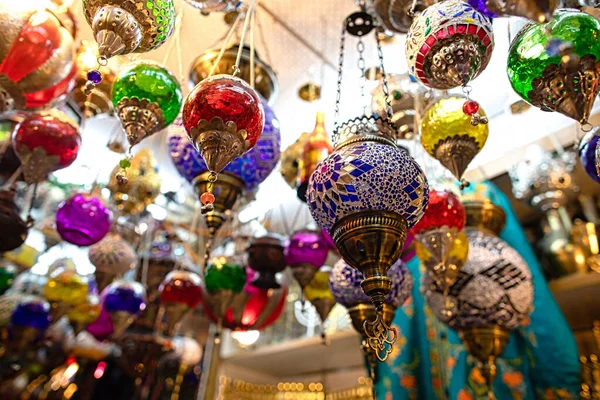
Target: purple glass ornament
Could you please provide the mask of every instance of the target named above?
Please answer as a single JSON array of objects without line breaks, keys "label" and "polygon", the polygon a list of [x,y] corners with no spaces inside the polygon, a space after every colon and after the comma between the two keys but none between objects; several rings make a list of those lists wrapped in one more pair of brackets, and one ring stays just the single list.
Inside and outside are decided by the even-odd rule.
[{"label": "purple glass ornament", "polygon": [[495,18],[498,16],[497,13],[492,12],[486,7],[487,0],[468,0],[468,2],[474,9],[478,11],[482,14],[490,18]]},{"label": "purple glass ornament", "polygon": [[110,337],[113,332],[113,325],[109,314],[103,307],[99,317],[96,321],[95,321],[87,325],[86,330],[99,341],[102,341]]},{"label": "purple glass ornament", "polygon": [[87,80],[97,85],[98,84],[102,81],[102,76],[99,70],[89,70],[87,74]]},{"label": "purple glass ornament", "polygon": [[56,218],[56,229],[62,239],[70,243],[80,246],[89,246],[98,242],[107,235],[110,229],[112,221],[112,214],[110,210],[106,208],[98,198],[85,194],[78,194],[61,203],[57,211]]},{"label": "purple glass ornament", "polygon": [[[266,179],[269,174],[273,171],[279,160],[280,154],[280,124],[272,109],[262,97],[261,100],[265,115],[265,122],[263,131],[256,145],[243,155],[235,159],[222,170],[238,177],[245,182],[247,190],[253,190]],[[170,126],[168,142],[171,158],[178,171],[190,184],[195,177],[209,170],[205,163],[188,139],[180,117]]]},{"label": "purple glass ornament", "polygon": [[[333,296],[337,302],[347,308],[354,306],[360,303],[371,303],[370,299],[363,291],[361,284],[364,278],[361,272],[350,266],[341,258],[335,265],[330,275],[329,284]],[[412,290],[413,282],[412,276],[403,261],[399,260],[391,266],[388,272],[388,276],[392,281],[392,287],[385,300],[386,303],[396,308],[401,307],[410,296]]]},{"label": "purple glass ornament", "polygon": [[579,148],[579,157],[582,165],[587,174],[596,182],[600,183],[600,177],[597,170],[596,157],[596,151],[600,138],[600,128],[596,127],[585,135],[582,139]]},{"label": "purple glass ornament", "polygon": [[145,308],[145,289],[140,283],[136,282],[122,280],[118,280],[106,287],[102,294],[103,302],[103,309],[107,311],[108,313],[124,311],[132,315],[139,315]]},{"label": "purple glass ornament", "polygon": [[293,266],[303,264],[309,264],[313,266],[317,269],[324,265],[328,254],[329,248],[328,244],[319,231],[301,230],[295,233],[291,236],[285,252],[287,265]]},{"label": "purple glass ornament", "polygon": [[42,299],[36,296],[25,296],[19,303],[13,311],[11,317],[10,322],[10,326],[35,328],[42,332],[46,330],[50,324],[51,320],[49,303]]}]

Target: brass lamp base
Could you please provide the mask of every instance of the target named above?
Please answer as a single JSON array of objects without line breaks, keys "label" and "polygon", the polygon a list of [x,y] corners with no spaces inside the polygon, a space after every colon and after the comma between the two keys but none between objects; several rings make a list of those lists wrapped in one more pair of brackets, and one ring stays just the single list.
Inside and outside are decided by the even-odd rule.
[{"label": "brass lamp base", "polygon": [[459,336],[469,354],[473,356],[477,360],[480,371],[485,380],[489,391],[492,392],[492,387],[497,371],[496,360],[503,352],[509,339],[510,331],[495,325],[490,326],[476,327],[459,330]]},{"label": "brass lamp base", "polygon": [[386,211],[369,210],[351,214],[338,221],[332,228],[331,232],[334,242],[342,257],[349,265],[363,273],[365,278],[361,285],[364,291],[373,301],[377,308],[384,304],[384,298],[391,288],[391,279],[387,277],[388,268],[399,259],[406,239],[407,225],[403,217],[394,212]]},{"label": "brass lamp base", "polygon": [[211,183],[209,179],[211,173],[208,170],[195,178],[193,182],[194,187],[199,196],[206,192],[210,192],[214,194],[215,198],[214,205],[214,210],[205,214],[205,220],[212,235],[223,225],[227,218],[227,214],[232,208],[245,187],[245,183],[239,178],[226,172],[220,173],[216,181],[210,187]]}]

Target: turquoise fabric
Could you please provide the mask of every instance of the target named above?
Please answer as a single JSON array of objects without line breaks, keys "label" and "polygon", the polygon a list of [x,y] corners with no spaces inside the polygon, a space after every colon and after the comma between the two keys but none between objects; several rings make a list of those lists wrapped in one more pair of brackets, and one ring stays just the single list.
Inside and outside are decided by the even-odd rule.
[{"label": "turquoise fabric", "polygon": [[[472,184],[470,191],[466,194],[480,198],[484,197],[503,208],[507,216],[507,224],[500,236],[521,254],[531,269],[534,286],[534,309],[528,322],[511,334],[511,338],[503,355],[498,361],[498,374],[494,384],[494,392],[498,400],[511,399],[577,399],[579,391],[579,364],[576,343],[564,317],[554,299],[542,274],[540,265],[525,235],[507,198],[496,186],[489,182]],[[416,257],[407,264],[414,278],[413,299],[406,305],[397,311],[394,323],[399,330],[398,350],[393,351],[386,363],[380,363],[376,390],[377,400],[426,399],[443,399],[476,400],[487,398],[487,390],[472,358],[465,351],[456,333],[436,320],[429,309],[420,293],[422,267]]]}]

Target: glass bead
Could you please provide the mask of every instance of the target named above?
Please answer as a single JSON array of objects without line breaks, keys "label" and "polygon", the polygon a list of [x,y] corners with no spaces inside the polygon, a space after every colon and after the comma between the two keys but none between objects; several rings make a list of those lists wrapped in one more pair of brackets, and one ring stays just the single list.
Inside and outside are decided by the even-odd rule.
[{"label": "glass bead", "polygon": [[478,112],[479,108],[478,102],[471,100],[468,101],[466,101],[463,105],[463,112],[467,115],[473,115]]},{"label": "glass bead", "polygon": [[215,199],[215,195],[209,192],[206,192],[201,195],[200,199],[203,205],[212,204],[214,203]]},{"label": "glass bead", "polygon": [[87,72],[87,80],[97,85],[98,84],[102,81],[102,74],[97,70],[91,70]]}]

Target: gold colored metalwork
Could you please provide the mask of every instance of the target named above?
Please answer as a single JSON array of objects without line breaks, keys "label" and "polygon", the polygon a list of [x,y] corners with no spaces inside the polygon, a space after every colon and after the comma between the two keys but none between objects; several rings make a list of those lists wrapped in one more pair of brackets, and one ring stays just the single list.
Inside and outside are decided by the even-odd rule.
[{"label": "gold colored metalwork", "polygon": [[[371,371],[370,372],[371,378],[374,378],[375,368],[378,359],[380,359],[368,342],[368,337],[364,326],[370,321],[377,318],[377,312],[374,305],[369,303],[361,303],[347,309],[354,328],[363,338],[363,342],[361,348],[369,362]],[[388,304],[383,304],[383,321],[387,326],[391,326],[393,320],[395,315],[395,308]]]},{"label": "gold colored metalwork", "polygon": [[[161,11],[156,4],[151,2],[153,9],[148,8],[145,1],[137,0],[83,0],[83,8],[85,17],[89,25],[93,27],[98,14],[102,8],[110,9],[111,14],[115,8],[121,10],[121,16],[127,19],[126,25],[136,33],[132,34],[123,29],[122,20],[111,19],[110,25],[106,25],[97,23],[97,26],[106,27],[104,36],[109,40],[113,40],[113,36],[124,34],[120,39],[124,46],[124,50],[132,50],[129,52],[143,53],[157,48],[169,38],[173,32],[175,24],[175,18],[170,14],[174,14],[172,2],[163,2]],[[141,29],[141,40],[138,40],[137,29]],[[117,31],[111,31],[111,27],[120,27]],[[94,32],[94,38],[98,38],[97,28]],[[101,49],[102,49],[102,42],[97,40]],[[132,16],[136,26],[130,21]],[[163,28],[161,32],[158,31],[159,27]],[[169,21],[168,25],[165,21]]]},{"label": "gold colored metalwork", "polygon": [[121,168],[117,165],[113,170],[111,175],[111,179],[107,187],[111,192],[112,200],[122,214],[129,215],[137,215],[146,209],[146,207],[152,203],[160,193],[160,189],[162,182],[160,174],[156,170],[157,164],[156,160],[149,149],[141,149],[131,160],[131,165],[127,170],[127,175],[128,181],[124,185],[118,182],[117,175]]},{"label": "gold colored metalwork", "polygon": [[[214,207],[213,211],[208,212],[205,216],[206,223],[212,235],[223,225],[227,217],[227,215],[234,205],[245,187],[245,183],[239,178],[231,174],[225,172],[220,174],[215,182],[213,183],[211,192],[215,195]],[[196,191],[199,196],[208,191],[210,182],[209,179],[211,172],[207,171],[195,178],[193,184]]]},{"label": "gold colored metalwork", "polygon": [[22,91],[17,84],[13,82],[4,74],[0,74],[0,114],[17,109],[23,109],[26,103],[24,95]]},{"label": "gold colored metalwork", "polygon": [[163,113],[159,105],[155,102],[151,102],[147,99],[129,98],[125,97],[117,103],[116,112],[120,120],[127,135],[127,139],[132,147],[145,138],[155,133],[164,128],[165,120]]},{"label": "gold colored metalwork", "polygon": [[[254,58],[255,70],[255,88],[269,104],[273,103],[278,93],[279,89],[278,79],[272,68],[255,54]],[[209,77],[214,64],[218,57],[220,49],[211,49],[202,53],[199,57],[195,59],[190,70],[189,77],[190,86],[193,87],[201,81]],[[214,71],[213,75],[224,74],[229,74],[236,63],[239,46],[235,45],[226,49]],[[238,66],[239,70],[236,76],[249,83],[251,74],[250,63],[250,49],[244,45],[242,50],[240,62]]]},{"label": "gold colored metalwork", "polygon": [[533,89],[528,92],[531,104],[545,111],[555,111],[574,119],[578,121],[583,125],[587,124],[594,102],[600,91],[600,61],[596,61],[594,55],[586,55],[575,61],[573,57],[569,57],[568,63],[550,64],[543,70],[542,75],[535,78],[532,83]]},{"label": "gold colored metalwork", "polygon": [[466,226],[483,230],[497,237],[503,229],[506,223],[506,215],[503,209],[489,201],[472,200],[463,201],[463,205],[466,212]]},{"label": "gold colored metalwork", "polygon": [[517,101],[516,101],[510,105],[510,109],[511,113],[516,115],[521,114],[531,108],[531,105],[526,102],[523,100],[519,100]]},{"label": "gold colored metalwork", "polygon": [[219,117],[213,117],[210,122],[203,119],[199,121],[197,126],[190,129],[189,134],[194,146],[204,159],[210,171],[219,172],[232,160],[242,155],[248,149],[249,143],[247,139],[247,133],[244,129],[238,130],[236,124],[232,121],[225,122]]},{"label": "gold colored metalwork", "polygon": [[133,15],[117,6],[106,5],[96,12],[92,21],[91,27],[96,41],[99,45],[99,55],[106,58],[110,58],[116,55],[132,53],[139,45],[142,39],[142,28],[138,23]]},{"label": "gold colored metalwork", "polygon": [[[343,258],[350,266],[362,272],[365,278],[361,284],[362,289],[371,299],[377,311],[376,321],[365,323],[364,329],[367,334],[369,344],[377,354],[378,359],[385,360],[391,351],[391,347],[397,338],[397,332],[391,330],[383,317],[384,298],[391,288],[391,280],[387,275],[390,266],[399,259],[406,239],[407,225],[403,217],[394,212],[386,211],[370,210],[351,214],[339,220],[332,228],[331,234],[335,244]],[[384,356],[379,355],[380,351],[384,351]]]},{"label": "gold colored metalwork", "polygon": [[553,12],[558,6],[557,1],[553,0],[544,1],[526,0],[488,0],[486,3],[486,8],[493,13],[498,14],[498,16],[514,16],[523,17],[541,23],[546,22],[550,20]]},{"label": "gold colored metalwork", "polygon": [[19,152],[19,157],[21,161],[24,178],[25,182],[29,184],[37,183],[47,178],[48,174],[53,171],[59,162],[59,157],[54,155],[48,155],[43,147],[39,146],[34,148],[32,151],[23,146]]},{"label": "gold colored metalwork", "polygon": [[449,137],[438,142],[435,146],[433,152],[436,159],[445,167],[460,181],[469,164],[479,151],[479,145],[473,137],[466,135]]},{"label": "gold colored metalwork", "polygon": [[485,380],[489,392],[493,394],[492,389],[493,382],[496,376],[497,372],[496,360],[503,352],[509,339],[510,331],[502,328],[496,325],[481,327],[475,327],[459,330],[459,336],[469,354],[473,356],[477,361],[481,374]]},{"label": "gold colored metalwork", "polygon": [[375,0],[373,6],[377,14],[381,20],[385,28],[391,32],[404,34],[408,33],[413,21],[412,15],[417,14],[425,10],[430,5],[436,2],[431,0],[419,0],[415,1],[409,0]]},{"label": "gold colored metalwork", "polygon": [[464,85],[479,75],[485,60],[485,53],[480,50],[482,43],[481,39],[474,35],[457,35],[446,39],[442,39],[435,43],[428,54],[434,55],[425,58],[423,68],[431,86],[442,90]]},{"label": "gold colored metalwork", "polygon": [[313,102],[321,98],[321,88],[319,85],[309,82],[304,85],[299,89],[298,94],[299,98],[307,102]]},{"label": "gold colored metalwork", "polygon": [[[580,249],[583,254],[587,268],[588,269],[595,272],[600,272],[600,240],[598,228],[593,222],[584,222],[578,219],[573,224],[570,235],[572,243],[576,248]],[[577,270],[573,272],[587,272],[584,270]]]},{"label": "gold colored metalwork", "polygon": [[307,139],[311,133],[307,132],[301,135],[295,142],[284,150],[281,154],[280,171],[287,184],[294,189],[298,187],[300,179],[300,172],[299,170],[300,162]]},{"label": "gold colored metalwork", "polygon": [[317,270],[314,265],[306,263],[302,263],[300,264],[294,264],[291,269],[294,277],[302,289],[303,289],[310,283],[314,276]]}]

